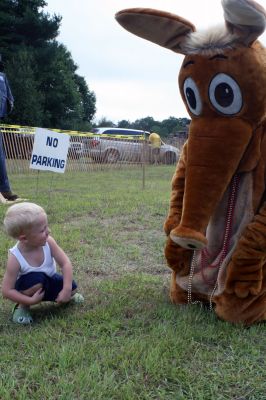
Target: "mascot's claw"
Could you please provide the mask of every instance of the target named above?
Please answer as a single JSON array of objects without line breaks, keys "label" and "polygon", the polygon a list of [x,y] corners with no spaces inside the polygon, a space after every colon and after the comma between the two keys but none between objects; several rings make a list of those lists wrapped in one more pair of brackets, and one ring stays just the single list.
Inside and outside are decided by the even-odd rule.
[{"label": "mascot's claw", "polygon": [[259,294],[262,288],[262,282],[263,281],[260,280],[256,281],[237,281],[233,282],[230,284],[227,283],[226,290],[227,293],[231,294],[235,293],[236,296],[240,298],[245,298],[251,295],[255,296]]},{"label": "mascot's claw", "polygon": [[174,243],[168,236],[165,248],[165,255],[167,262],[168,266],[180,276],[186,275],[189,273],[190,265],[191,260],[193,252],[190,250],[185,249]]},{"label": "mascot's claw", "polygon": [[[225,291],[230,294],[235,293],[237,297],[241,298],[245,298],[250,295],[254,296],[259,294],[262,288],[262,283],[263,279],[262,272],[262,265],[264,262],[260,260],[250,260],[247,266],[247,260],[240,259],[240,265],[236,262],[231,261],[228,266],[226,282],[225,283]],[[248,265],[248,270],[246,269]]]},{"label": "mascot's claw", "polygon": [[171,231],[179,225],[180,219],[181,218],[169,217],[171,218],[167,218],[164,224],[164,231],[167,236],[169,236]]}]

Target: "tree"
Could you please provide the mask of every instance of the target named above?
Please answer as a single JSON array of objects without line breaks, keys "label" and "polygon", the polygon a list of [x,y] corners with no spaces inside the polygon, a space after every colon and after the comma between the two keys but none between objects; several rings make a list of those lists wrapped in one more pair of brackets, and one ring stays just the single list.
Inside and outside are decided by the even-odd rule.
[{"label": "tree", "polygon": [[54,41],[49,43],[37,53],[36,60],[39,66],[37,74],[41,92],[44,94],[44,105],[45,121],[46,127],[51,127],[65,129],[70,129],[72,121],[74,125],[77,120],[82,119],[81,97],[74,79],[74,74],[76,67],[72,59],[70,54],[63,45]]},{"label": "tree", "polygon": [[146,131],[151,131],[152,125],[153,127],[156,123],[156,121],[151,117],[148,117],[140,119],[136,120],[133,124],[133,128],[136,129],[138,129]]},{"label": "tree", "polygon": [[81,98],[82,108],[83,112],[82,125],[81,129],[85,130],[91,127],[90,121],[92,120],[95,114],[96,110],[96,97],[94,93],[90,91],[86,82],[84,78],[76,74],[74,76],[74,81],[75,79]]},{"label": "tree", "polygon": [[48,4],[42,0],[1,0],[0,7],[0,48],[5,57],[8,58],[9,53],[12,53],[22,45],[28,47],[38,48],[48,41],[55,39],[58,35],[61,19],[61,17],[57,15],[50,17],[50,15],[39,10]]},{"label": "tree", "polygon": [[8,117],[7,122],[16,121],[16,124],[25,125],[42,126],[43,122],[43,106],[44,98],[43,94],[38,91],[38,82],[36,82],[35,75],[33,68],[32,56],[24,46],[17,53],[15,57],[12,57],[6,67],[7,75],[11,84],[12,94],[16,100],[14,106],[11,116]]},{"label": "tree", "polygon": [[89,89],[84,78],[76,74],[77,68],[70,53],[65,46],[56,41],[59,31],[61,17],[56,15],[51,16],[42,10],[47,3],[43,0],[0,0],[0,51],[7,62],[7,73],[15,99],[15,111],[9,118],[10,122],[37,126],[41,124],[46,127],[65,129],[90,129],[92,120],[96,110],[96,96]]},{"label": "tree", "polygon": [[117,127],[120,128],[132,128],[132,123],[131,125],[130,121],[126,120],[122,120],[118,122]]},{"label": "tree", "polygon": [[[158,133],[161,137],[166,137],[170,135],[176,135],[180,132],[184,136],[187,132],[187,127],[191,121],[186,118],[180,118],[170,117],[162,121],[162,122],[154,120],[153,117],[145,117],[147,118],[137,119],[134,123],[127,120],[122,120],[118,122],[117,127],[120,128],[128,128],[142,130],[150,132],[154,132]],[[107,118],[103,118],[96,126],[101,127],[114,127],[116,126],[113,122],[106,119]]]},{"label": "tree", "polygon": [[105,117],[103,117],[98,121],[97,126],[98,127],[116,127],[116,126],[113,122],[109,120]]}]

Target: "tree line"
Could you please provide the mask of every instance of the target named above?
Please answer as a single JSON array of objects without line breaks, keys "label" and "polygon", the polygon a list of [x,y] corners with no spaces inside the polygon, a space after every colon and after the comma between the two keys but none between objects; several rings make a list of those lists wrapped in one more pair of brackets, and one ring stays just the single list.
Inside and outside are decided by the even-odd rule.
[{"label": "tree line", "polygon": [[[6,123],[30,126],[39,126],[50,128],[90,131],[92,127],[96,125],[92,122],[96,112],[96,94],[90,90],[84,78],[77,73],[78,68],[66,46],[56,40],[58,36],[62,17],[56,14],[51,15],[43,10],[48,3],[44,0],[0,0],[0,51],[4,65],[4,70],[10,83],[15,100],[15,105],[12,112],[5,121]],[[98,122],[96,126],[116,126],[157,132],[163,136],[185,129],[189,121],[188,119],[171,117],[163,121],[156,121],[151,116],[131,122],[123,119],[116,124],[104,118]]]},{"label": "tree line", "polygon": [[78,67],[73,60],[71,54],[63,44],[59,43],[56,39],[59,34],[59,29],[61,21],[61,16],[57,15],[50,16],[49,13],[45,13],[43,9],[47,4],[44,0],[0,0],[0,51],[4,65],[4,70],[10,83],[15,101],[14,111],[9,115],[7,122],[23,125],[34,126],[43,126],[49,128],[84,130],[89,130],[96,110],[96,97],[94,92],[90,91],[85,79],[76,72]]},{"label": "tree line", "polygon": [[150,132],[155,132],[159,134],[163,137],[166,137],[170,135],[174,135],[178,134],[187,133],[190,120],[187,118],[180,118],[170,117],[161,121],[154,120],[153,117],[148,116],[148,117],[140,119],[135,120],[133,123],[128,120],[121,120],[116,124],[106,118],[102,118],[98,123],[97,127],[109,127],[128,128],[142,130]]}]

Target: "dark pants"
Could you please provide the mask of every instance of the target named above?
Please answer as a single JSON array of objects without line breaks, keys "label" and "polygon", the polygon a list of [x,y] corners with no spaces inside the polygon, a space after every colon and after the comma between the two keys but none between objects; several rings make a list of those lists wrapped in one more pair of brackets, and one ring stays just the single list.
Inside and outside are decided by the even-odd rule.
[{"label": "dark pants", "polygon": [[[47,276],[44,272],[31,272],[30,273],[20,276],[15,285],[15,289],[21,292],[26,290],[38,284],[41,284],[45,292],[44,297],[42,301],[55,301],[58,295],[63,288],[63,276],[59,274],[55,274],[51,277]],[[72,280],[72,291],[77,288],[77,284]]]},{"label": "dark pants", "polygon": [[11,191],[6,168],[6,159],[4,150],[2,134],[0,130],[0,192],[7,192]]}]

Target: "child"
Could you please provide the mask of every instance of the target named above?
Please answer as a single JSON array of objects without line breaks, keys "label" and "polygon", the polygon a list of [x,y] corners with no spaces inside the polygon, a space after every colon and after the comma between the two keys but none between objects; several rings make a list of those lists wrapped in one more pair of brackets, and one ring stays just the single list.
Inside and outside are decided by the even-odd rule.
[{"label": "child", "polygon": [[[82,295],[76,292],[77,287],[76,283],[72,280],[72,266],[68,257],[49,234],[47,216],[43,208],[33,203],[25,202],[12,205],[7,211],[4,221],[4,225],[8,235],[18,240],[17,244],[9,250],[6,272],[3,279],[2,292],[3,296],[16,303],[13,312],[12,318],[13,322],[21,324],[29,324],[33,322],[29,309],[31,305],[37,304],[43,301],[55,301],[58,303],[66,303],[72,300],[77,303],[85,301]],[[62,268],[62,275],[56,273],[56,263]]]}]

